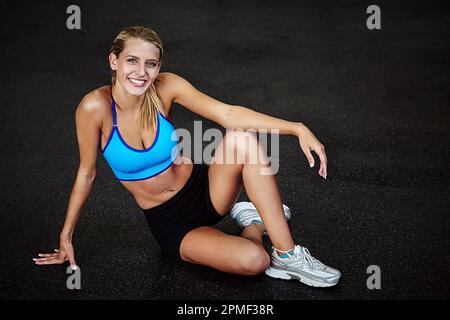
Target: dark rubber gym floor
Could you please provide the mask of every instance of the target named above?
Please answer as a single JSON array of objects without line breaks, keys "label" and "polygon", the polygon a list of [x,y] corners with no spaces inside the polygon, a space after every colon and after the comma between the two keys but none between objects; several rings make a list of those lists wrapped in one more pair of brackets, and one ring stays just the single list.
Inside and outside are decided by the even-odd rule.
[{"label": "dark rubber gym floor", "polygon": [[[352,1],[146,1],[142,0],[78,2],[56,1],[2,1],[0,116],[1,173],[0,230],[1,237],[0,298],[5,299],[300,299],[446,299],[450,298],[449,247],[449,67],[450,47],[449,8],[445,1],[375,1],[381,9],[381,30],[369,30],[366,25],[368,2]],[[57,247],[79,161],[73,110],[85,94],[109,81],[108,49],[114,37],[122,27],[138,24],[155,28],[165,44],[165,63],[161,70],[179,74],[208,95],[227,103],[245,106],[276,117],[305,123],[325,146],[329,162],[327,181],[317,175],[318,167],[310,169],[295,136],[280,136],[280,168],[277,177],[283,201],[294,213],[290,224],[295,241],[309,248],[313,256],[342,271],[343,276],[338,286],[326,289],[311,288],[296,281],[277,280],[263,275],[249,277],[227,274],[204,267],[177,261],[162,254],[148,229],[142,213],[130,194],[116,179],[100,153],[98,160],[99,174],[74,234],[76,257],[81,272],[81,290],[67,290],[66,265],[38,267],[31,260],[40,252],[50,251]],[[188,128],[193,134],[193,121],[202,119],[179,105],[174,105],[174,120],[177,128]],[[76,3],[81,9],[81,30],[66,29],[66,7]],[[368,289],[366,282],[370,265],[379,265],[381,272],[381,289]],[[216,227],[237,236],[240,229],[227,217]],[[220,126],[204,120],[203,129]],[[240,200],[249,200],[243,192]]]}]

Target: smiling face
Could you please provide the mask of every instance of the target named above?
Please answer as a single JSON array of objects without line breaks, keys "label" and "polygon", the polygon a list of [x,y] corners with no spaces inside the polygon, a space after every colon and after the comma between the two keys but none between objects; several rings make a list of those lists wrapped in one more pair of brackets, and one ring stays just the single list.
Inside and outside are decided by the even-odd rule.
[{"label": "smiling face", "polygon": [[115,85],[119,85],[129,94],[135,96],[142,96],[148,88],[154,81],[159,74],[160,66],[160,52],[157,46],[150,42],[137,38],[131,38],[125,41],[124,48],[118,57],[112,52],[109,56],[110,68],[116,72],[116,81]]}]

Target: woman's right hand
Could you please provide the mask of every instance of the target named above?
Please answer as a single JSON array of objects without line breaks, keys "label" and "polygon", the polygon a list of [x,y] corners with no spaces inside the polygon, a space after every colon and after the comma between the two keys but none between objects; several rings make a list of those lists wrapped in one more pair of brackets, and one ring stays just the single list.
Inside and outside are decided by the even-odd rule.
[{"label": "woman's right hand", "polygon": [[35,264],[40,265],[44,265],[61,264],[65,262],[65,261],[69,261],[71,267],[75,270],[77,266],[75,261],[74,254],[74,250],[71,242],[66,240],[67,241],[60,241],[60,245],[59,250],[55,248],[55,253],[41,253],[37,255],[41,258],[34,258]]}]

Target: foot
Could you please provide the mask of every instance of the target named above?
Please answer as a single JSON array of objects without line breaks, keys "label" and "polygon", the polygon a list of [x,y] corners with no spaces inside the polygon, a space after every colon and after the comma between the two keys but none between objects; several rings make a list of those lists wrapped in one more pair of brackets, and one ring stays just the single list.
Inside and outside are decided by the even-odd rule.
[{"label": "foot", "polygon": [[[264,224],[256,208],[252,202],[237,202],[233,207],[230,212],[230,216],[237,224],[240,228],[244,228],[248,226],[253,223]],[[291,217],[290,209],[285,205],[283,203],[283,207],[286,219],[289,220]],[[268,233],[264,232],[264,236]]]},{"label": "foot", "polygon": [[265,272],[268,276],[281,279],[289,280],[294,279],[310,286],[319,287],[328,287],[336,285],[341,277],[341,273],[335,269],[327,266],[315,258],[311,256],[307,248],[297,245],[291,251],[283,254],[274,248],[271,255],[271,265]]}]

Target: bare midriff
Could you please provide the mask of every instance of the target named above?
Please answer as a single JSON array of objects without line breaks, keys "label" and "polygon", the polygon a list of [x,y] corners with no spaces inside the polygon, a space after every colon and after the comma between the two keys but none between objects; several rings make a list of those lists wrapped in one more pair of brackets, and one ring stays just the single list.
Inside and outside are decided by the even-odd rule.
[{"label": "bare midriff", "polygon": [[134,197],[137,204],[143,209],[148,209],[154,207],[167,201],[183,188],[192,172],[193,164],[191,160],[180,155],[173,165],[158,175],[145,180],[131,181],[120,181],[124,186]]}]

